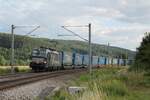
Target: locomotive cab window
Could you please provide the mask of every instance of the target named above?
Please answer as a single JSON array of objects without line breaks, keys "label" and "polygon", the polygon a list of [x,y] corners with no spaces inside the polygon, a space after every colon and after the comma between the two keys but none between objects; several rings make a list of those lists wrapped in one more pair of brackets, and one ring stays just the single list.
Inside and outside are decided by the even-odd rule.
[{"label": "locomotive cab window", "polygon": [[46,50],[42,49],[34,49],[32,52],[32,56],[37,57],[46,57]]}]

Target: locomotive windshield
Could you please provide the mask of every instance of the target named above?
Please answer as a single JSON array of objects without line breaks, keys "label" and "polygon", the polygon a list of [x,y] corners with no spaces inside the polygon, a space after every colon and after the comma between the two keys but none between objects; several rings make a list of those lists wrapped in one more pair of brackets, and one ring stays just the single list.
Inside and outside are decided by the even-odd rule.
[{"label": "locomotive windshield", "polygon": [[46,49],[34,49],[32,52],[32,57],[46,57]]}]

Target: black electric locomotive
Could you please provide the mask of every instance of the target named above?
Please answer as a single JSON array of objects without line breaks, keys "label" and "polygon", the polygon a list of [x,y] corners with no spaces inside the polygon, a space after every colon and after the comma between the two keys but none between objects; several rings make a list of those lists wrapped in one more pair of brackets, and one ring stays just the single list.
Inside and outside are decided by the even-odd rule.
[{"label": "black electric locomotive", "polygon": [[52,70],[61,69],[62,67],[62,63],[60,55],[61,57],[61,53],[49,48],[40,47],[42,48],[34,49],[33,50],[31,55],[31,59],[30,66],[32,69],[32,70],[36,71],[43,70]]}]

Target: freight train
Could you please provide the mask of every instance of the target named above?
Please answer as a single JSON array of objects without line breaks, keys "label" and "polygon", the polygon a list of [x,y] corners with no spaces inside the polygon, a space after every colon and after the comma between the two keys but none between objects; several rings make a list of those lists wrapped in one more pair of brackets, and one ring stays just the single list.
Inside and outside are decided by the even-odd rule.
[{"label": "freight train", "polygon": [[[31,54],[31,58],[30,67],[31,67],[33,71],[49,71],[58,70],[76,68],[87,68],[87,67],[89,63],[89,55],[85,54],[81,54],[73,52],[74,53],[68,52],[59,52],[55,50],[50,48],[41,47],[39,48],[33,49]],[[123,66],[127,64],[130,64],[130,61],[125,59],[112,58],[103,56],[93,56],[91,57],[92,67],[102,67],[108,65],[118,65]]]}]

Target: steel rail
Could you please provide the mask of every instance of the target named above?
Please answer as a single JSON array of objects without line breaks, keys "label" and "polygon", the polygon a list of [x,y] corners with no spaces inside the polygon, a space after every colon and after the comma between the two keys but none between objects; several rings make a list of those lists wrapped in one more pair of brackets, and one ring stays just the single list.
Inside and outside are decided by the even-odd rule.
[{"label": "steel rail", "polygon": [[61,71],[49,72],[36,74],[29,76],[21,77],[13,78],[15,79],[10,78],[9,80],[5,80],[0,82],[0,90],[3,90],[8,89],[22,85],[31,83],[42,80],[50,78],[56,77],[67,74],[71,74],[79,72],[86,71],[85,69],[77,69],[73,70],[65,70]]},{"label": "steel rail", "polygon": [[27,74],[29,75],[31,74],[35,74],[37,73],[29,72],[17,72],[19,73],[12,74],[0,75],[0,80],[6,78],[15,77],[19,77],[24,75],[28,75]]}]

